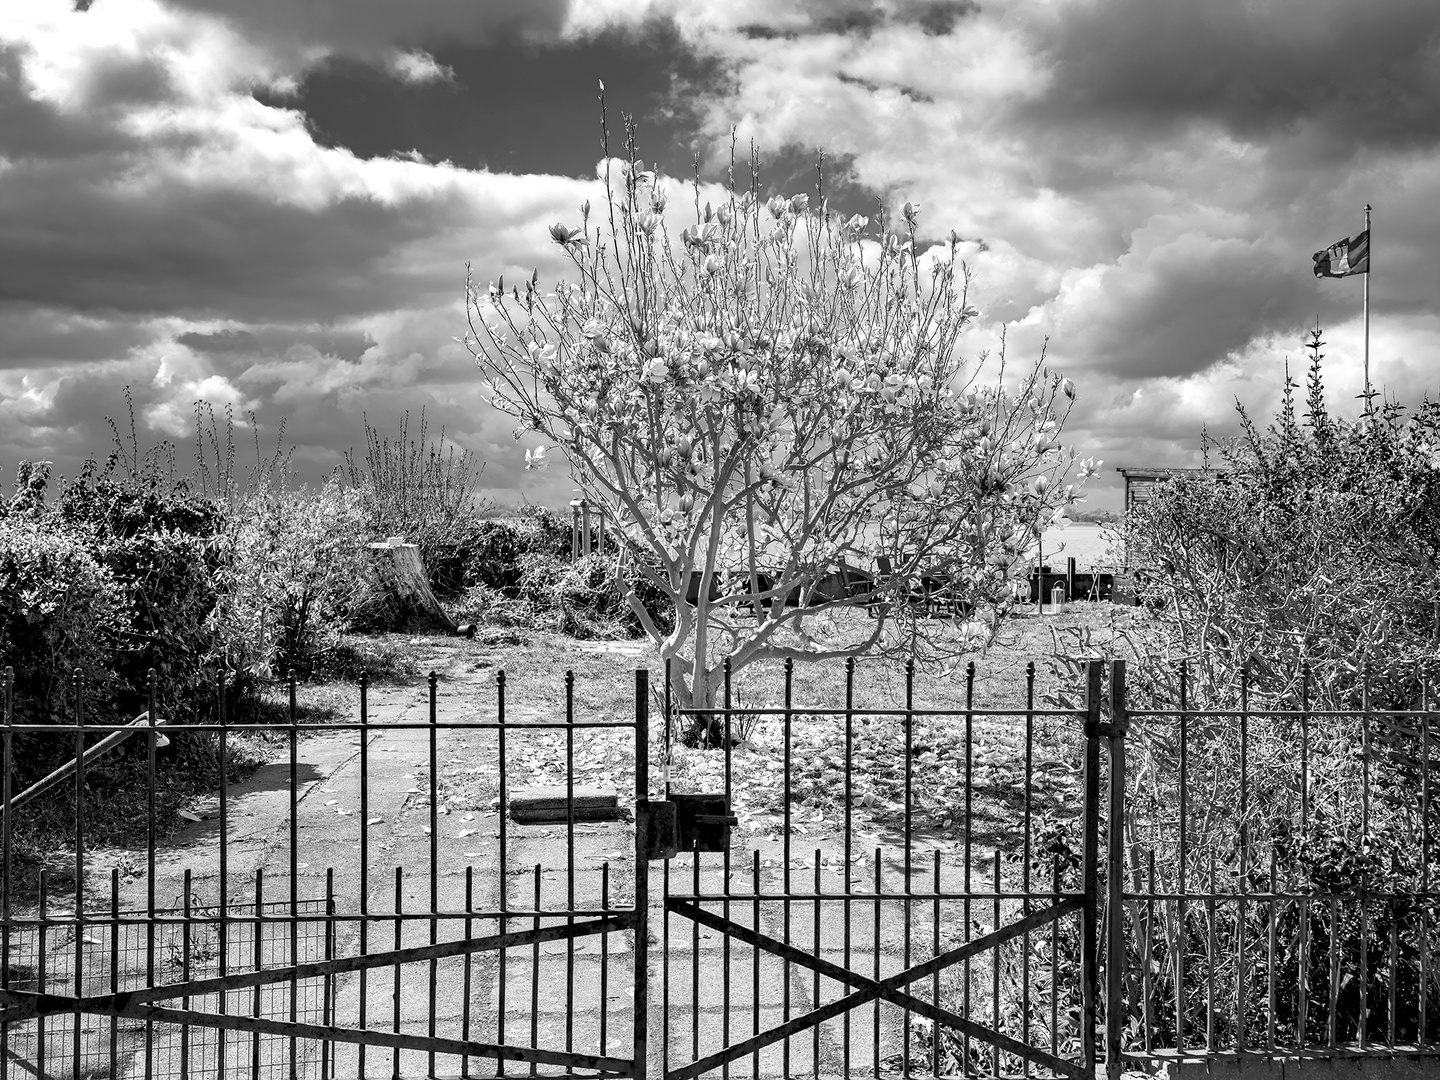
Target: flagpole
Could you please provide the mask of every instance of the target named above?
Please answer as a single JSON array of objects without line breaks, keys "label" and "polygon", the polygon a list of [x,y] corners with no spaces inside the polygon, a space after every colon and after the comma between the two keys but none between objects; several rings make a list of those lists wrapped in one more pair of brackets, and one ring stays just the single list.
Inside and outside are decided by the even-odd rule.
[{"label": "flagpole", "polygon": [[1367,415],[1371,410],[1371,390],[1369,356],[1370,322],[1369,310],[1370,268],[1373,264],[1373,235],[1370,231],[1371,227],[1371,205],[1367,203],[1365,207],[1365,224],[1367,236],[1367,267],[1364,280],[1364,377],[1365,411]]}]

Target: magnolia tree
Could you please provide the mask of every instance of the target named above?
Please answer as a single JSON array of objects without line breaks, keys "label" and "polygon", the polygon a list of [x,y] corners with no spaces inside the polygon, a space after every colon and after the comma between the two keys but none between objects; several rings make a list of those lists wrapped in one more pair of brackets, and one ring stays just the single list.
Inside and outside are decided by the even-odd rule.
[{"label": "magnolia tree", "polygon": [[574,275],[543,294],[535,274],[522,288],[468,281],[469,346],[487,375],[486,396],[541,443],[526,450],[528,467],[562,451],[586,497],[603,508],[624,542],[616,580],[648,579],[674,606],[674,620],[657,621],[627,585],[628,603],[673,670],[681,706],[711,707],[728,658],[733,671],[766,659],[810,660],[888,652],[935,663],[987,644],[1009,609],[1043,527],[1062,520],[1076,492],[1062,481],[1072,459],[1057,442],[1075,387],[1035,362],[1007,387],[1003,347],[991,382],[956,354],[957,337],[977,313],[967,302],[968,275],[956,239],[921,250],[916,241],[917,208],[906,203],[898,231],[837,215],[818,197],[760,199],[752,161],[750,187],[701,206],[699,185],[678,237],[669,226],[670,195],[691,192],[644,168],[631,147],[628,160],[606,164],[607,208],[594,216],[587,201],[576,225],[556,224],[549,233],[573,262]]}]

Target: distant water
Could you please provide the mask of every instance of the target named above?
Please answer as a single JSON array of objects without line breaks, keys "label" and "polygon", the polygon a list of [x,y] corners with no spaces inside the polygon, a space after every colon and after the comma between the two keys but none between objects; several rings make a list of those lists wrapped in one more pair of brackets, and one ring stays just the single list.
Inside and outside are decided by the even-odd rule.
[{"label": "distant water", "polygon": [[[1065,570],[1067,558],[1074,557],[1077,561],[1077,570],[1092,571],[1099,567],[1108,567],[1122,562],[1113,528],[1096,524],[1073,523],[1063,528],[1051,528],[1044,532],[1041,549],[1042,563],[1060,571]],[[873,530],[867,533],[874,536]]]},{"label": "distant water", "polygon": [[1122,560],[1114,528],[1101,525],[1084,523],[1072,523],[1063,529],[1051,528],[1044,533],[1041,551],[1042,563],[1060,571],[1065,570],[1067,558],[1074,557],[1077,561],[1077,571],[1092,571],[1099,567],[1109,567],[1119,564]]},{"label": "distant water", "polygon": [[1041,555],[1043,564],[1063,571],[1068,557],[1075,557],[1078,570],[1091,570],[1100,565],[1110,565],[1120,561],[1114,531],[1100,525],[1073,523],[1062,529],[1048,529],[1042,539]]}]

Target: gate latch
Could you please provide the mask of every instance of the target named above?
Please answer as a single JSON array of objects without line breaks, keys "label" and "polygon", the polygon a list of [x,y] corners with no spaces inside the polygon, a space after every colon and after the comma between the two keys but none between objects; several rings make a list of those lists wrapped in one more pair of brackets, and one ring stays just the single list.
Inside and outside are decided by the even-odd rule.
[{"label": "gate latch", "polygon": [[675,793],[671,796],[677,807],[677,846],[682,851],[711,852],[723,852],[729,849],[730,830],[738,824],[738,819],[730,812],[729,801],[725,794],[699,793]]},{"label": "gate latch", "polygon": [[723,794],[697,793],[673,793],[670,800],[639,800],[636,804],[636,829],[645,858],[650,861],[670,859],[680,851],[723,852],[729,849],[730,830],[738,825],[738,819],[730,810],[727,797]]}]

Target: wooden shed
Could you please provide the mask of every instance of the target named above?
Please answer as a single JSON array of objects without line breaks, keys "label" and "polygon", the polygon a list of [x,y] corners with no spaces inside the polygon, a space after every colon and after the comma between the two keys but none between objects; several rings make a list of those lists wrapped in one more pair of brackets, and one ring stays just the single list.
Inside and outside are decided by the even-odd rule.
[{"label": "wooden shed", "polygon": [[1124,477],[1125,487],[1124,508],[1126,512],[1150,497],[1156,485],[1177,477],[1221,479],[1227,474],[1211,469],[1168,467],[1120,467],[1116,470]]}]

